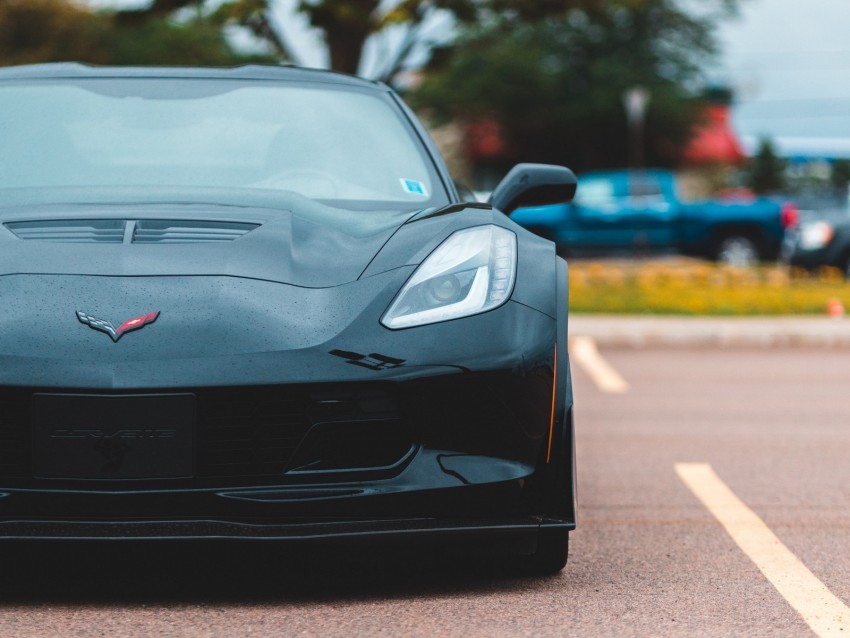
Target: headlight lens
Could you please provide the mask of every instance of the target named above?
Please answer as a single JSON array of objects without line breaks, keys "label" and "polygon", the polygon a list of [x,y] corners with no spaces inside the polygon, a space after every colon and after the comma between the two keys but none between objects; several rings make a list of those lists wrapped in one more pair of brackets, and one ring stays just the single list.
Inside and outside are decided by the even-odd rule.
[{"label": "headlight lens", "polygon": [[815,222],[802,225],[799,231],[799,239],[798,244],[801,249],[806,250],[815,250],[825,247],[831,240],[834,233],[833,227],[829,224],[825,222]]},{"label": "headlight lens", "polygon": [[486,225],[458,231],[447,238],[417,269],[404,286],[380,321],[383,325],[392,329],[406,328],[468,316],[494,309],[507,301],[512,292],[516,274],[517,250],[516,235],[509,230],[495,225]]}]

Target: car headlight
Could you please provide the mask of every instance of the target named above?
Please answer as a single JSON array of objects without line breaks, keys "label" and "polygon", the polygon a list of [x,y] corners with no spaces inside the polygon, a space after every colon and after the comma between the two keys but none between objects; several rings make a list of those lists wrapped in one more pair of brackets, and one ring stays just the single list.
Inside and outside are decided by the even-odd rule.
[{"label": "car headlight", "polygon": [[511,231],[495,225],[485,225],[455,232],[430,254],[411,276],[381,319],[383,325],[392,329],[412,327],[478,314],[498,307],[508,300],[512,292],[516,274],[517,252],[516,235]]},{"label": "car headlight", "polygon": [[832,226],[825,222],[815,222],[802,225],[799,231],[799,237],[798,244],[801,249],[806,250],[815,250],[820,249],[827,245],[831,240],[835,231]]}]

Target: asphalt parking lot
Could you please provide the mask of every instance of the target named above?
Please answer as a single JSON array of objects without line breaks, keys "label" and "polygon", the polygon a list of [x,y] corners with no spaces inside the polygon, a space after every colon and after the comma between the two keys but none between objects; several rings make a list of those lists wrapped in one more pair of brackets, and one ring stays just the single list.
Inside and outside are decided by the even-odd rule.
[{"label": "asphalt parking lot", "polygon": [[[708,463],[716,475],[822,584],[821,595],[800,603],[805,613],[827,616],[830,591],[842,606],[850,602],[850,563],[842,549],[850,544],[849,433],[846,416],[850,413],[850,361],[846,350],[791,348],[674,349],[602,351],[606,362],[630,383],[627,392],[605,393],[580,369],[575,373],[576,391],[582,406],[579,446],[582,517],[571,567],[577,575],[589,558],[598,565],[587,564],[588,578],[608,573],[600,628],[610,623],[610,635],[806,635],[808,630],[801,616],[733,539],[677,472],[677,463]],[[755,543],[764,553],[776,549],[773,542]],[[824,624],[840,633],[842,626],[829,620]],[[788,564],[778,570],[788,578]],[[821,623],[820,635],[830,635]],[[843,615],[844,631],[850,618]]]},{"label": "asphalt parking lot", "polygon": [[147,636],[398,635],[765,636],[848,635],[850,590],[850,350],[820,347],[610,347],[584,342],[591,355],[572,353],[577,413],[580,518],[567,568],[555,578],[527,579],[504,575],[485,564],[432,555],[386,554],[380,550],[326,552],[318,548],[283,554],[259,549],[235,552],[223,547],[33,546],[6,548],[0,582],[0,636]]}]

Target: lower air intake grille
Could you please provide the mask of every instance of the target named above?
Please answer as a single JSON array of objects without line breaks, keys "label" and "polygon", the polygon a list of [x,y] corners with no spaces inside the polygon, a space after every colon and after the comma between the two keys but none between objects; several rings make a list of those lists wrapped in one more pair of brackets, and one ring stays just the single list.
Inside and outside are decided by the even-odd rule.
[{"label": "lower air intake grille", "polygon": [[284,391],[278,392],[255,389],[223,390],[198,397],[198,433],[199,459],[198,475],[203,476],[258,476],[282,474],[297,446],[311,425],[309,397],[305,394],[299,395]]},{"label": "lower air intake grille", "polygon": [[32,442],[30,418],[30,393],[18,390],[0,388],[0,477],[25,477],[31,475]]},{"label": "lower air intake grille", "polygon": [[[196,396],[197,415],[196,432],[196,480],[208,480],[222,477],[279,478],[287,471],[344,471],[356,469],[384,467],[401,460],[411,446],[406,425],[400,417],[396,399],[387,391],[346,386],[328,388],[324,386],[269,386],[265,387],[208,388],[183,390]],[[0,478],[31,480],[33,475],[32,395],[39,390],[0,387]],[[300,450],[298,458],[293,458],[296,450]],[[306,438],[310,445],[301,447]]]},{"label": "lower air intake grille", "polygon": [[[363,427],[363,422],[399,419],[396,401],[387,393],[379,391],[347,391],[309,390],[295,386],[279,386],[267,388],[235,388],[198,393],[198,416],[199,476],[210,477],[239,476],[279,476],[290,468],[294,453],[310,430],[316,425],[337,424],[341,429],[350,425],[353,430]],[[322,453],[310,451],[300,455],[309,454],[309,461],[304,458],[299,459],[299,469],[346,469],[339,466],[329,467]],[[352,458],[349,468],[368,467],[373,459],[365,456],[359,459]],[[322,451],[332,455],[334,451],[323,447]],[[393,462],[406,452],[406,447]],[[402,430],[400,422],[395,430]]]}]

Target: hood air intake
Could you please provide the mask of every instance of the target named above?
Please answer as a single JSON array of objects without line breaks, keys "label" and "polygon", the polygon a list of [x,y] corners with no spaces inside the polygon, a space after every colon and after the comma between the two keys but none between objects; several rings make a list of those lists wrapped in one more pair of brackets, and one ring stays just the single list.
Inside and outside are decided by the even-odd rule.
[{"label": "hood air intake", "polygon": [[22,240],[31,240],[70,243],[122,243],[124,239],[125,226],[126,222],[119,220],[63,220],[59,221],[27,221],[6,223],[5,226]]},{"label": "hood air intake", "polygon": [[20,239],[65,243],[157,243],[162,244],[223,242],[235,240],[258,227],[256,223],[207,221],[163,220],[49,220],[10,222],[4,225]]}]

